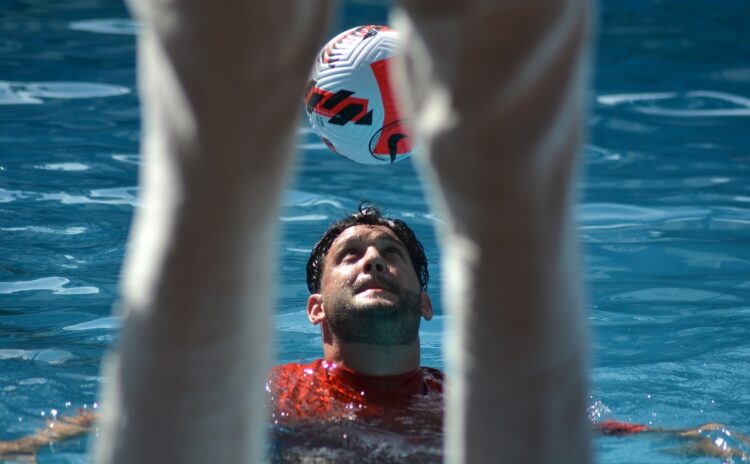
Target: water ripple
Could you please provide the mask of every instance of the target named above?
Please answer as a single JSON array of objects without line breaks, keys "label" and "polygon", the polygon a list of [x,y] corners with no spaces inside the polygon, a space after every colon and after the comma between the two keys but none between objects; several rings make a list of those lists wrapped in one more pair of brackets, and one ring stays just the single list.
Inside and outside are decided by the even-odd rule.
[{"label": "water ripple", "polygon": [[73,30],[100,33],[122,35],[136,35],[141,29],[140,24],[132,19],[116,18],[109,18],[107,19],[99,19],[76,21],[69,24],[69,28]]},{"label": "water ripple", "polygon": [[726,69],[718,73],[716,73],[717,77],[730,81],[737,82],[750,82],[750,68],[729,68],[731,69]]},{"label": "water ripple", "polygon": [[55,349],[29,350],[15,349],[0,349],[0,360],[7,360],[11,359],[26,360],[41,362],[48,364],[62,364],[76,357],[70,352],[65,350]]},{"label": "water ripple", "polygon": [[325,144],[321,143],[304,143],[302,144],[298,144],[297,143],[296,148],[300,150],[306,150],[310,151],[315,150],[323,150],[328,151],[329,149]]},{"label": "water ripple", "polygon": [[63,163],[49,163],[42,165],[35,165],[34,168],[36,169],[54,171],[82,171],[91,169],[91,166],[85,164],[73,162],[67,162]]},{"label": "water ripple", "polygon": [[331,195],[323,195],[297,190],[290,190],[285,191],[284,200],[284,206],[287,207],[291,206],[300,207],[311,207],[326,204],[343,210],[343,200],[336,198]]},{"label": "water ripple", "polygon": [[[722,92],[703,90],[684,92],[627,93],[623,94],[599,95],[596,99],[598,103],[607,106],[624,106],[640,113],[663,116],[680,117],[725,117],[750,116],[750,99],[737,95]],[[653,102],[666,102],[671,100],[676,107],[663,106]]]},{"label": "water ripple", "polygon": [[611,301],[646,302],[679,302],[686,303],[703,302],[711,300],[736,301],[736,297],[721,293],[682,287],[655,287],[644,289],[621,293],[611,297]]},{"label": "water ripple", "polygon": [[20,226],[18,227],[2,227],[0,230],[10,232],[29,232],[45,234],[60,235],[77,235],[87,232],[87,227],[81,227],[54,228],[42,226]]},{"label": "water ripple", "polygon": [[86,82],[40,82],[38,83],[29,83],[25,85],[25,91],[33,97],[69,99],[74,98],[93,98],[115,96],[131,93],[129,89],[125,87],[106,84]]},{"label": "water ripple", "polygon": [[19,199],[23,199],[28,197],[28,193],[22,191],[16,190],[9,190],[0,188],[0,203],[9,203],[15,201]]},{"label": "water ripple", "polygon": [[91,190],[89,196],[83,195],[75,195],[64,192],[48,193],[41,194],[41,200],[46,201],[58,201],[63,204],[99,204],[120,205],[122,204],[129,205],[134,207],[138,205],[137,191],[137,187],[119,187],[121,188],[99,189]]},{"label": "water ripple", "polygon": [[706,208],[690,207],[656,208],[610,203],[589,203],[580,206],[578,210],[581,229],[598,228],[614,228],[637,223],[652,223],[676,220],[699,219],[705,219],[712,211]]},{"label": "water ripple", "polygon": [[121,324],[121,319],[118,317],[105,317],[89,321],[63,327],[62,330],[74,331],[97,330],[105,329],[110,330],[119,329]]},{"label": "water ripple", "polygon": [[141,161],[140,155],[136,154],[113,154],[112,157],[114,160],[122,162],[127,164],[140,165]]},{"label": "water ripple", "polygon": [[71,282],[69,279],[55,276],[56,277],[47,277],[28,281],[0,282],[0,294],[9,294],[26,291],[49,290],[54,294],[67,295],[94,294],[100,292],[99,288],[91,286],[71,287],[64,287]]},{"label": "water ripple", "polygon": [[324,215],[314,214],[306,214],[308,215],[286,216],[282,216],[278,218],[282,222],[316,222],[328,220],[328,216]]},{"label": "water ripple", "polygon": [[27,83],[0,81],[0,105],[37,104],[41,104],[44,98],[53,99],[76,99],[110,97],[124,95],[130,93],[130,89],[126,87],[100,83],[86,82],[33,82]]}]

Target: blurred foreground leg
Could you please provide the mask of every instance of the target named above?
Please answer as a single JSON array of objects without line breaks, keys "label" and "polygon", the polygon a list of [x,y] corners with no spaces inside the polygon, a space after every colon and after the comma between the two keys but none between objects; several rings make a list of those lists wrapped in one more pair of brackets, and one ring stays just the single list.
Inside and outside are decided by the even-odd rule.
[{"label": "blurred foreground leg", "polygon": [[263,2],[224,0],[132,0],[131,6],[144,27],[139,39],[139,80],[143,109],[143,168],[141,174],[141,207],[137,211],[124,268],[121,306],[123,329],[117,350],[107,362],[100,438],[94,447],[97,463],[254,463],[263,460],[265,427],[263,393],[270,353],[270,327],[273,235],[305,80],[323,35],[329,2],[309,0]]},{"label": "blurred foreground leg", "polygon": [[588,423],[585,416],[587,339],[576,242],[572,219],[575,162],[582,132],[585,52],[590,10],[586,0],[462,1],[438,0],[402,0],[406,14],[397,18],[396,28],[403,32],[407,54],[400,70],[408,83],[403,93],[411,102],[426,154],[421,160],[434,191],[431,199],[446,222],[441,231],[446,306],[455,325],[446,342],[449,377],[445,460],[451,463],[585,463],[590,460]]}]

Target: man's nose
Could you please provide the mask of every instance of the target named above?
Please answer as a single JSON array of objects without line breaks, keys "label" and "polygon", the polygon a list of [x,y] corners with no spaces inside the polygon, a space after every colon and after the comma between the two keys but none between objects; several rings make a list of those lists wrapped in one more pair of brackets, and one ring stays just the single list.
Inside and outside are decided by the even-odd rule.
[{"label": "man's nose", "polygon": [[364,257],[364,272],[375,273],[383,272],[386,268],[385,262],[382,256],[378,250],[374,247],[369,247]]}]

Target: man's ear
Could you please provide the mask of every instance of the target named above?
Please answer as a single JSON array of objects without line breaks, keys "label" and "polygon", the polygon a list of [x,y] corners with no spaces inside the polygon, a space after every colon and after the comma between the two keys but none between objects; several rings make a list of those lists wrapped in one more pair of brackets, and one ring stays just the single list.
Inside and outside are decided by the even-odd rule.
[{"label": "man's ear", "polygon": [[428,321],[432,319],[433,315],[433,310],[431,300],[429,296],[426,292],[421,292],[421,313],[424,319]]},{"label": "man's ear", "polygon": [[322,295],[318,293],[314,293],[309,296],[307,303],[307,313],[309,321],[315,325],[320,324],[325,318],[325,312],[323,306],[323,300]]}]

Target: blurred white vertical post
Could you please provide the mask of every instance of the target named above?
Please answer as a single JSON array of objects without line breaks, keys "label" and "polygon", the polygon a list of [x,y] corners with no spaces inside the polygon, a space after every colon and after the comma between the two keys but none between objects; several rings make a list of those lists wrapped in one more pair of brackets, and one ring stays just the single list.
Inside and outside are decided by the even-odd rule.
[{"label": "blurred white vertical post", "polygon": [[272,255],[279,203],[290,161],[295,128],[305,82],[324,31],[330,1],[294,0],[259,2],[240,0],[131,0],[132,11],[143,26],[138,45],[139,84],[143,110],[143,164],[140,187],[142,208],[137,209],[124,269],[120,307],[124,326],[117,349],[106,363],[100,436],[95,445],[96,463],[246,463],[263,461],[266,412],[263,408],[263,389],[270,360],[270,316],[275,265]]},{"label": "blurred white vertical post", "polygon": [[398,71],[405,82],[401,95],[413,112],[425,152],[419,161],[432,185],[431,199],[445,223],[440,232],[443,249],[444,301],[453,323],[445,342],[448,365],[446,441],[446,463],[589,463],[589,428],[586,418],[587,337],[576,241],[573,223],[575,164],[584,122],[584,72],[590,9],[587,0],[402,0],[405,13],[397,16],[394,26],[403,33],[406,57]]}]

